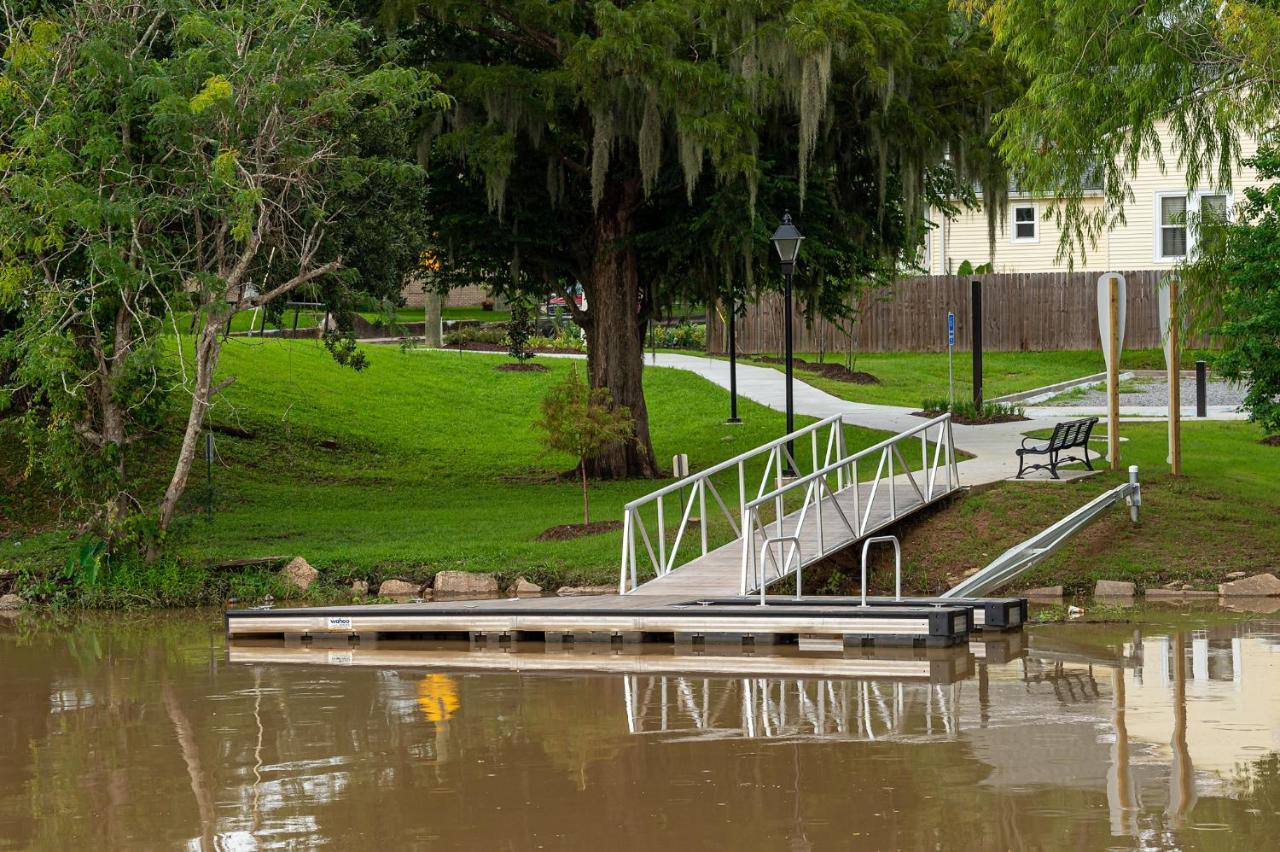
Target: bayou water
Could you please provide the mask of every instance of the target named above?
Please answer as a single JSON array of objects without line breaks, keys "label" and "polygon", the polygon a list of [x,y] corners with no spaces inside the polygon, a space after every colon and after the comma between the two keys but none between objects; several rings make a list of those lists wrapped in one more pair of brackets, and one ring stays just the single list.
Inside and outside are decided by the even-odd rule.
[{"label": "bayou water", "polygon": [[606,850],[765,849],[1275,849],[1280,837],[1280,621],[1275,616],[1172,610],[1136,612],[1115,623],[1049,625],[934,656],[897,654],[872,677],[796,677],[682,674],[666,649],[620,660],[613,649],[596,649],[616,671],[538,672],[549,651],[537,646],[474,651],[462,646],[367,645],[329,648],[279,643],[228,648],[215,612],[0,618],[0,849],[244,849],[329,846],[346,849]]}]

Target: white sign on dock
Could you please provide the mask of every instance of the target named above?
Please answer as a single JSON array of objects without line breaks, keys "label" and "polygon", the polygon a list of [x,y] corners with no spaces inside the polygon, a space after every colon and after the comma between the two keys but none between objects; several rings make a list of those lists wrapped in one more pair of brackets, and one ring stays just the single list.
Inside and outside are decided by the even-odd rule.
[{"label": "white sign on dock", "polygon": [[329,616],[326,620],[326,628],[330,630],[353,630],[353,621],[351,617],[347,616]]}]

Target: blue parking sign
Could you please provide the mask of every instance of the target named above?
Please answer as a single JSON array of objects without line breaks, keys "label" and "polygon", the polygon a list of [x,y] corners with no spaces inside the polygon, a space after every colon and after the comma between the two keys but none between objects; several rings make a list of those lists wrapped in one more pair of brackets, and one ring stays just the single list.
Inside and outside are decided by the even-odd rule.
[{"label": "blue parking sign", "polygon": [[953,312],[948,312],[948,346],[955,346],[955,316]]}]

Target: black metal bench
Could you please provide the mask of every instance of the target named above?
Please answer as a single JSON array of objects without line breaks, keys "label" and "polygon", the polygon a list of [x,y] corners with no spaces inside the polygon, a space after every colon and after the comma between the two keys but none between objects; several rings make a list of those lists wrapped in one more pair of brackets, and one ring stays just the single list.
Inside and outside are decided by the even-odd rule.
[{"label": "black metal bench", "polygon": [[[1047,442],[1031,438],[1023,438],[1022,447],[1015,451],[1019,459],[1019,470],[1016,478],[1021,479],[1026,472],[1039,469],[1048,469],[1053,479],[1058,479],[1057,467],[1061,464],[1069,462],[1084,462],[1089,470],[1093,470],[1087,445],[1092,430],[1098,421],[1098,417],[1092,417],[1057,423],[1052,435]],[[1026,465],[1027,456],[1046,455],[1050,457],[1047,464]],[[1063,456],[1062,453],[1078,448],[1083,451],[1083,457]]]}]

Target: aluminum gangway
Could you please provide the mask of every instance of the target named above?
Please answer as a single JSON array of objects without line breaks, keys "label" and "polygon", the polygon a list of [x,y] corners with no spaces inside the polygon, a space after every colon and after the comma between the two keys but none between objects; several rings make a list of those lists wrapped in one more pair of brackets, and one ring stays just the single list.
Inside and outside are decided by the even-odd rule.
[{"label": "aluminum gangway", "polygon": [[943,414],[857,452],[847,452],[844,417],[831,416],[668,485],[625,505],[619,594],[713,596],[752,594],[794,574],[798,593],[803,568],[869,538],[909,514],[949,496],[960,487],[949,414]]}]

